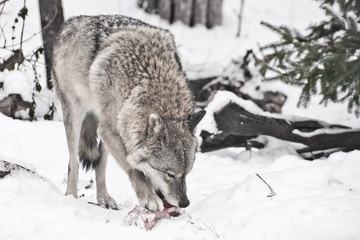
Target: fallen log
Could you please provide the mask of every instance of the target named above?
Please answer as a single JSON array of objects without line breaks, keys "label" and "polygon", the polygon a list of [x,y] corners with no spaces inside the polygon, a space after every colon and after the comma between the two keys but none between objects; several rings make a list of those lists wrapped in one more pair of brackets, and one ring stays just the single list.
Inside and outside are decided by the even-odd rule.
[{"label": "fallen log", "polygon": [[[237,104],[231,102],[213,115],[218,129],[222,133],[216,135],[203,131],[200,134],[203,140],[200,148],[202,152],[212,151],[228,147],[244,147],[250,144],[256,148],[262,148],[265,144],[253,139],[261,135],[271,136],[279,139],[303,144],[305,146],[296,151],[305,158],[310,160],[324,156],[336,151],[348,151],[360,149],[360,131],[351,130],[346,126],[329,124],[324,122],[313,120],[291,120],[258,115],[250,112]],[[335,129],[343,130],[341,132],[333,133],[326,133],[314,134],[306,136],[300,132],[307,133],[312,132],[318,129]]]},{"label": "fallen log", "polygon": [[23,54],[22,50],[18,49],[16,50],[14,50],[12,55],[2,63],[0,63],[0,71],[2,72],[6,69],[10,71],[15,69],[16,64],[20,65],[21,64],[24,62],[25,58]]},{"label": "fallen log", "polygon": [[[253,55],[251,50],[248,50],[244,57],[240,59],[232,61],[221,76],[213,76],[205,78],[195,79],[189,81],[188,85],[194,97],[197,106],[201,108],[206,107],[213,98],[217,91],[222,90],[229,91],[235,94],[239,97],[245,100],[250,100],[263,110],[272,113],[281,113],[281,109],[287,98],[285,94],[278,91],[268,91],[263,89],[259,81],[259,70],[249,66],[251,60]],[[243,89],[249,82],[253,89],[252,93],[253,96]]]},{"label": "fallen log", "polygon": [[245,100],[249,100],[255,103],[259,107],[263,110],[268,112],[275,113],[281,113],[281,109],[287,98],[286,95],[278,91],[275,92],[271,91],[267,91],[263,92],[263,99],[258,99],[253,97],[241,91],[241,88],[227,83],[226,81],[217,81],[218,77],[210,77],[206,78],[189,81],[188,85],[194,97],[197,106],[202,108],[207,106],[212,99],[216,92],[220,90],[224,90],[229,91],[235,93],[239,97]]},{"label": "fallen log", "polygon": [[253,147],[258,148],[262,148],[266,145],[263,143],[252,139],[256,138],[258,136],[243,136],[228,134],[230,135],[225,135],[221,134],[217,135],[213,135],[206,131],[202,131],[200,135],[200,136],[203,140],[201,145],[200,147],[202,152],[208,152],[218,150],[229,147],[242,147],[249,148]]},{"label": "fallen log", "polygon": [[10,94],[9,96],[1,100],[0,101],[0,112],[4,114],[13,118],[15,118],[15,113],[19,111],[24,110],[31,108],[32,104],[31,103],[24,100],[23,99],[20,94]]},{"label": "fallen log", "polygon": [[29,169],[25,167],[15,163],[3,160],[0,160],[0,179],[14,172],[19,171],[24,171],[32,173],[37,175],[37,173],[32,170]]}]

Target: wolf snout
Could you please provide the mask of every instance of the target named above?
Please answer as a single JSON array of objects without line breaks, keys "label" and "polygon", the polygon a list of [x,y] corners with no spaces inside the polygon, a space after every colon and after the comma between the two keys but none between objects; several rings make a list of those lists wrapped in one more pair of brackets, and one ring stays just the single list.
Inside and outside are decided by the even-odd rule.
[{"label": "wolf snout", "polygon": [[183,200],[179,201],[179,207],[181,208],[185,208],[189,206],[190,204],[190,202],[188,198],[184,198],[186,199],[181,199]]}]

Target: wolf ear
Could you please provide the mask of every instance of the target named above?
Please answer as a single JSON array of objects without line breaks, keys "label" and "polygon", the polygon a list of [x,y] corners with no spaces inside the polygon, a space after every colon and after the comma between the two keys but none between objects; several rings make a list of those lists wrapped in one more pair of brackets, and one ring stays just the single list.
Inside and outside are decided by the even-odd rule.
[{"label": "wolf ear", "polygon": [[150,136],[155,136],[159,135],[162,129],[162,121],[160,115],[156,113],[152,113],[151,115],[150,113],[148,120],[147,135]]},{"label": "wolf ear", "polygon": [[202,119],[206,113],[206,111],[204,110],[202,110],[198,112],[190,115],[187,118],[187,123],[189,127],[191,132],[193,132],[193,131],[197,125]]}]

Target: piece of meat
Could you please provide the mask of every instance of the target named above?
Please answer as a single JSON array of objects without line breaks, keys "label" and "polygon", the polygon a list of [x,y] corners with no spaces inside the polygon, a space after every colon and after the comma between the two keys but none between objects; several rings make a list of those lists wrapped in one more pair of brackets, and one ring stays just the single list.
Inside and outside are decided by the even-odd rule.
[{"label": "piece of meat", "polygon": [[158,221],[164,218],[176,217],[180,215],[181,215],[180,209],[177,207],[175,207],[170,204],[166,201],[164,201],[164,205],[165,209],[162,212],[158,211],[153,212],[149,210],[146,208],[136,205],[128,214],[124,221],[126,225],[139,227],[148,231],[152,229],[156,224]]}]

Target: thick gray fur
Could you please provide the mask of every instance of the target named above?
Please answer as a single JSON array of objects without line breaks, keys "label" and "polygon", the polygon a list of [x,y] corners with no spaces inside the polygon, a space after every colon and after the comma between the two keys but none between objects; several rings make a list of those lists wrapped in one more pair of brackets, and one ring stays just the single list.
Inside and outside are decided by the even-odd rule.
[{"label": "thick gray fur", "polygon": [[173,36],[169,31],[157,28],[135,19],[122,16],[80,16],[69,19],[64,25],[54,46],[53,72],[57,93],[62,106],[69,151],[68,183],[66,193],[77,197],[78,167],[77,154],[86,169],[95,168],[97,188],[97,197],[99,204],[117,208],[117,203],[108,193],[105,181],[106,162],[109,152],[113,155],[123,169],[127,173],[141,205],[153,210],[163,210],[163,203],[159,196],[163,195],[171,205],[186,207],[190,204],[186,194],[186,177],[193,165],[197,143],[193,133],[194,128],[204,114],[194,114],[194,103],[177,52]]}]

